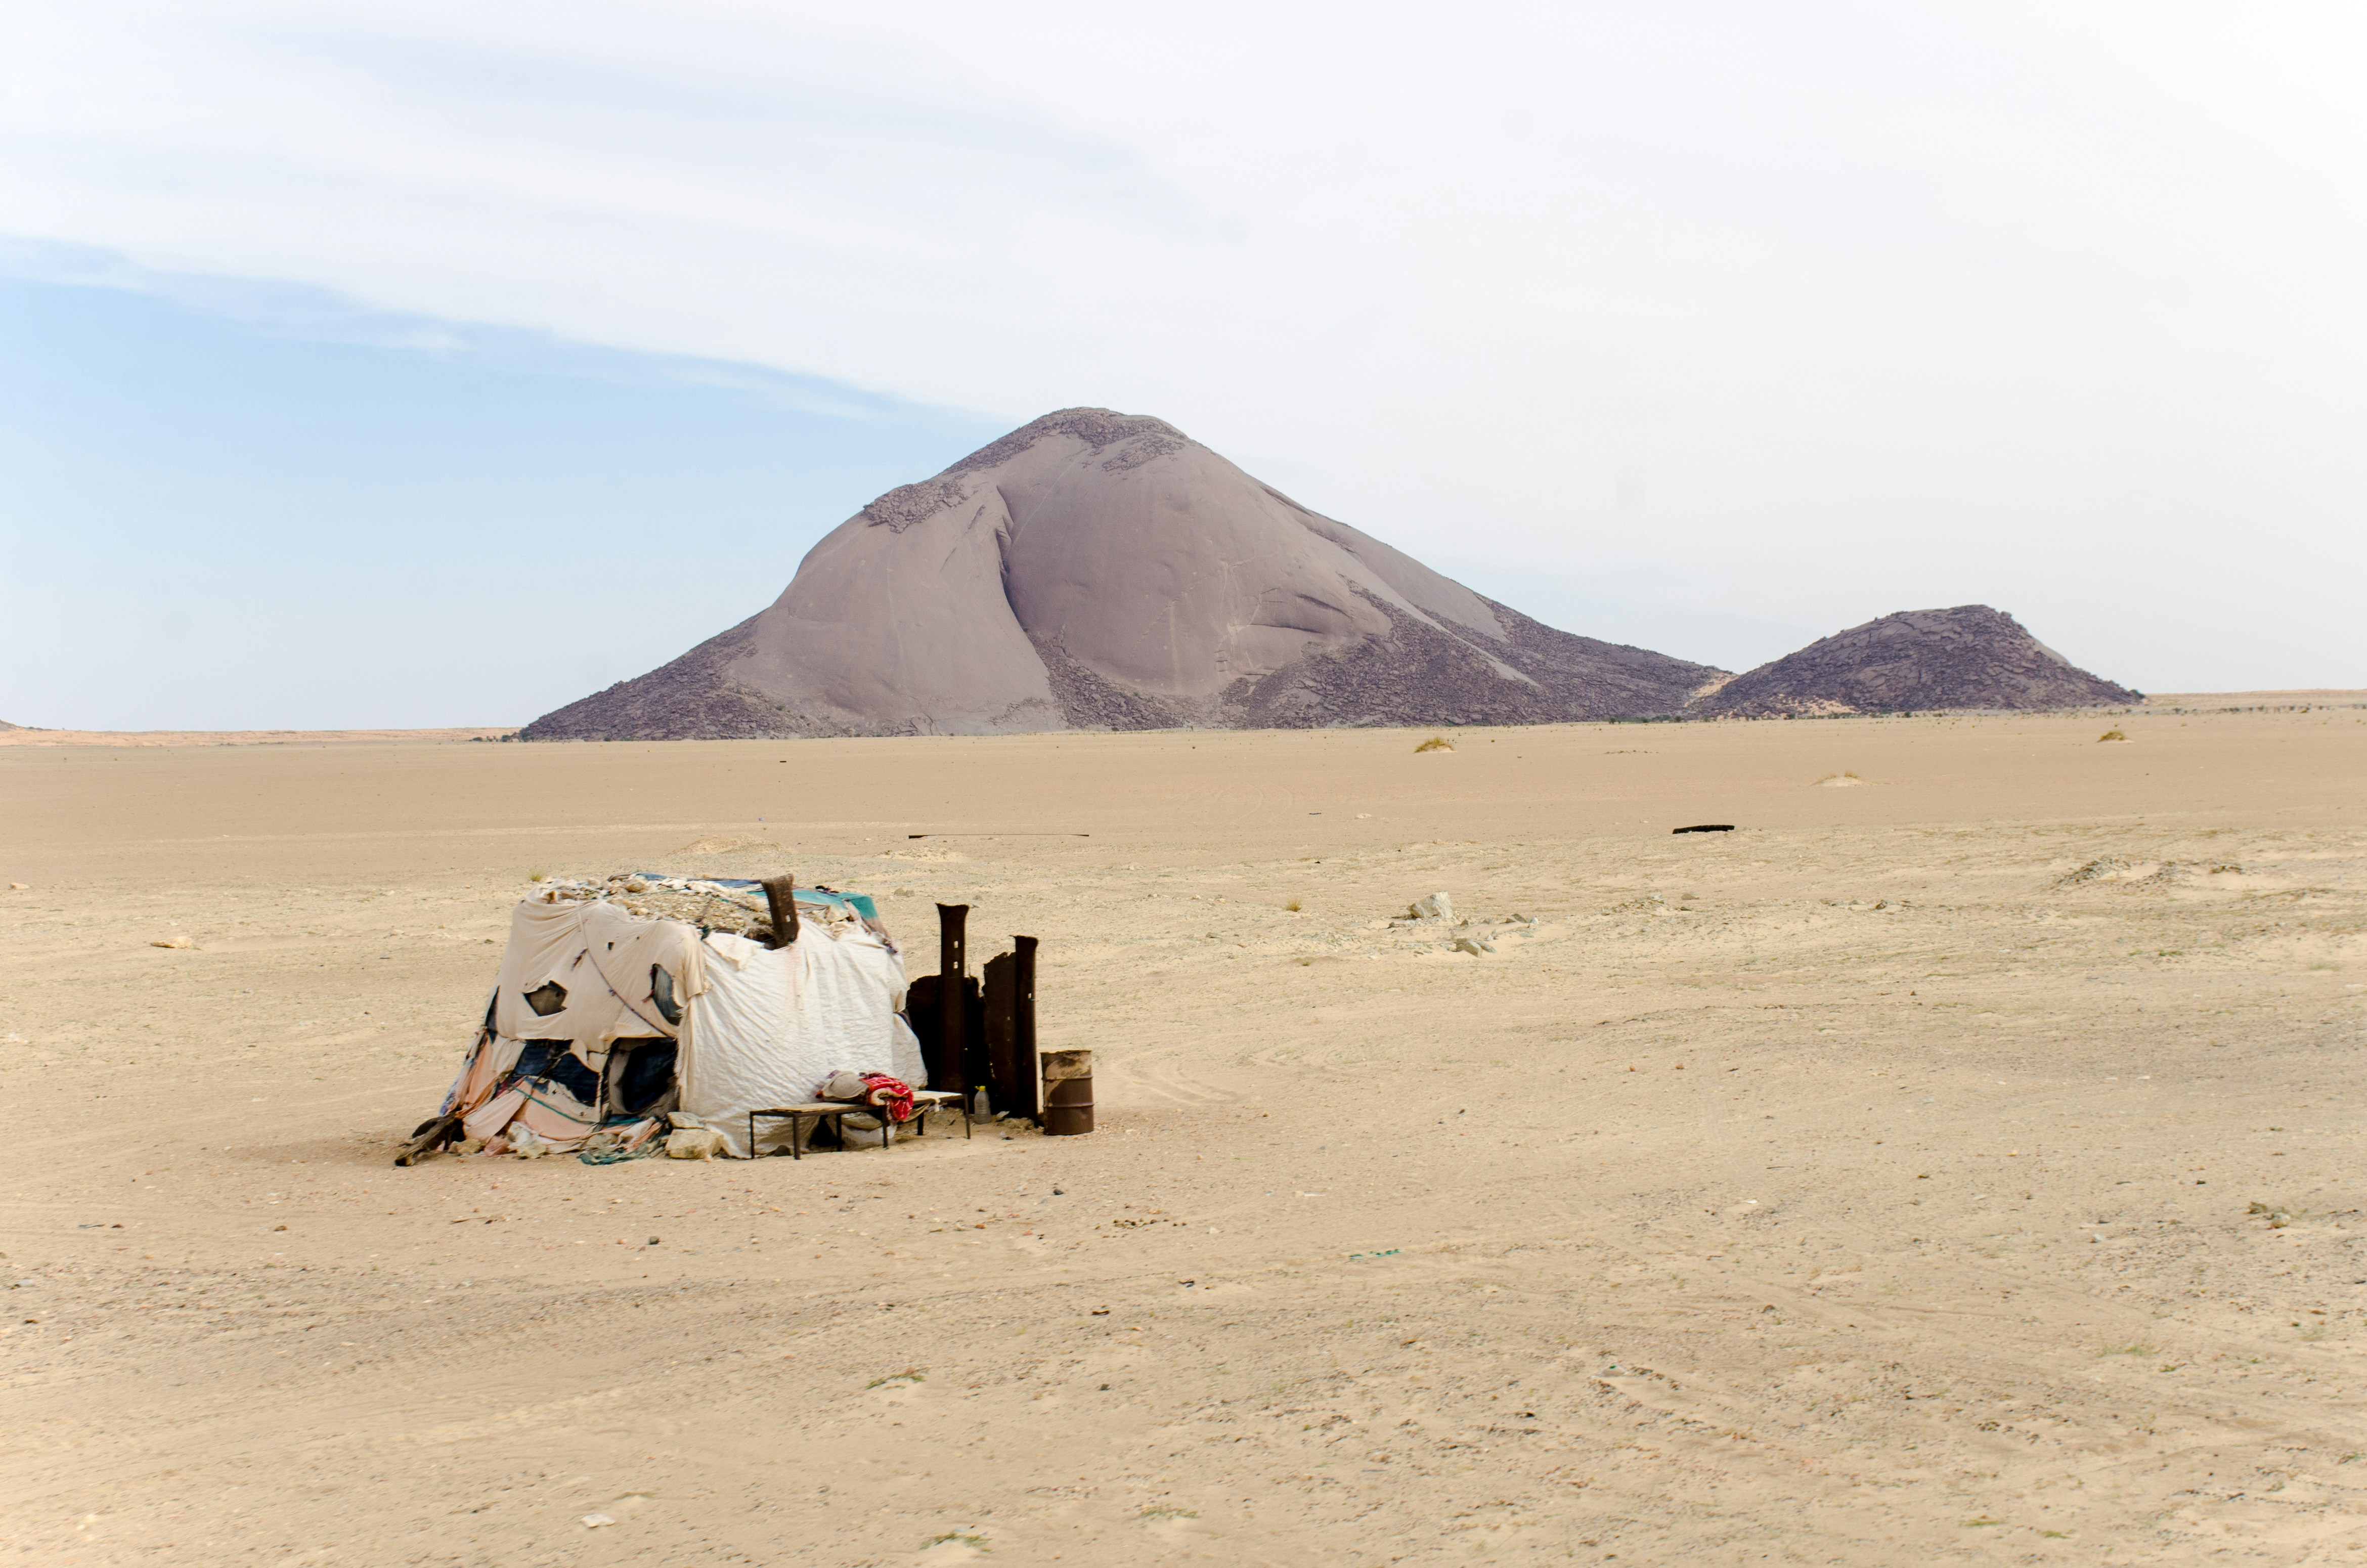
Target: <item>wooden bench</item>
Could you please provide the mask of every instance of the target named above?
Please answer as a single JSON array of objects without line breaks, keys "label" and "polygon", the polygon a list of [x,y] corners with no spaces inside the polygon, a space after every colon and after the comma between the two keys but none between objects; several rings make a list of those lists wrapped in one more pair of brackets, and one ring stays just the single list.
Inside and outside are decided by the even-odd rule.
[{"label": "wooden bench", "polygon": [[[861,1102],[811,1101],[778,1107],[752,1108],[747,1114],[749,1146],[752,1157],[756,1153],[756,1119],[787,1119],[790,1123],[790,1150],[793,1159],[801,1159],[805,1118],[812,1118],[817,1127],[821,1121],[855,1114],[876,1115],[880,1118],[883,1149],[892,1145],[892,1126],[918,1123],[921,1137],[926,1134],[926,1118],[931,1110],[950,1108],[960,1113],[964,1096],[955,1091],[913,1090],[913,1116],[904,1123],[895,1123],[883,1108]],[[966,1138],[971,1134],[968,1116],[962,1117]]]}]

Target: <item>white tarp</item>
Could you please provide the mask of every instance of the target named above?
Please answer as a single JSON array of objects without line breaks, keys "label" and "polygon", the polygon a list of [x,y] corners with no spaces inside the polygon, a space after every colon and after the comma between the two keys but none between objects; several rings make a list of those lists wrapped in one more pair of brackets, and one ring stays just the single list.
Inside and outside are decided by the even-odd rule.
[{"label": "white tarp", "polygon": [[[703,988],[689,1006],[677,1068],[684,1108],[723,1133],[734,1155],[748,1156],[748,1110],[806,1101],[834,1070],[890,1074],[917,1087],[925,1085],[918,1043],[899,1015],[906,986],[901,959],[870,931],[854,926],[833,938],[816,930],[784,949],[773,949],[739,937],[715,932],[703,938]],[[756,1141],[765,1150],[787,1142],[786,1121],[760,1122]]]}]

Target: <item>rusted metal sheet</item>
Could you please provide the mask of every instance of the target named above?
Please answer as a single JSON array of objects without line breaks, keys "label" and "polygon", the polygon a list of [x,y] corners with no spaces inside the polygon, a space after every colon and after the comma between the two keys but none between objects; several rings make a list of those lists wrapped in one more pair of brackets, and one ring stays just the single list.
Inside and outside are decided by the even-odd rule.
[{"label": "rusted metal sheet", "polygon": [[[970,1069],[968,1040],[968,976],[966,956],[966,925],[969,905],[939,903],[940,931],[940,963],[937,992],[937,1060],[930,1064],[932,1086],[968,1093],[979,1080]],[[942,1082],[934,1075],[940,1072],[946,1074]]]},{"label": "rusted metal sheet", "polygon": [[982,1029],[987,1070],[985,1081],[993,1111],[1016,1113],[1014,1082],[1017,1067],[1015,1040],[1014,965],[1012,955],[1004,953],[988,960],[982,973]]},{"label": "rusted metal sheet", "polygon": [[1040,1120],[1041,1100],[1034,1013],[1034,977],[1036,938],[1022,936],[1014,938],[1015,951],[996,956],[985,965],[983,993],[983,1028],[986,1049],[987,1083],[993,1110]]},{"label": "rusted metal sheet", "polygon": [[1014,996],[1013,1000],[1014,1051],[1018,1066],[1014,1111],[1041,1120],[1041,1079],[1037,1053],[1036,1006],[1036,937],[1015,935],[1013,958]]},{"label": "rusted metal sheet", "polygon": [[945,1031],[939,1004],[940,976],[925,975],[910,982],[905,1010],[907,1020],[920,1043],[924,1069],[931,1087],[952,1090],[973,1088],[988,1081],[982,1061],[984,1051],[983,1003],[979,981],[966,978],[960,991],[964,1003],[963,1056],[949,1060],[946,1053]]},{"label": "rusted metal sheet", "polygon": [[938,1012],[938,976],[932,974],[919,977],[909,982],[904,1012],[908,1023],[918,1040],[927,1081],[932,1087],[950,1088],[949,1074],[941,1054],[942,1034]]}]

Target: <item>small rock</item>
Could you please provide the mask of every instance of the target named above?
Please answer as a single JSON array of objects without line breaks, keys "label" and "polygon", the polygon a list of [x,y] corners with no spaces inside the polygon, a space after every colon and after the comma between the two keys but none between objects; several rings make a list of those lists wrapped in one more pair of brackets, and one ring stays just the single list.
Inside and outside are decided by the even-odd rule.
[{"label": "small rock", "polygon": [[667,1113],[669,1127],[675,1130],[702,1130],[706,1125],[700,1118],[690,1113],[680,1111],[672,1111]]},{"label": "small rock", "polygon": [[1491,954],[1496,950],[1493,940],[1484,936],[1467,936],[1456,937],[1453,948],[1454,951],[1474,955]]},{"label": "small rock", "polygon": [[1450,895],[1444,892],[1438,892],[1417,900],[1409,907],[1409,919],[1451,921],[1454,916],[1454,907]]},{"label": "small rock", "polygon": [[592,1513],[582,1516],[580,1522],[587,1528],[596,1528],[613,1525],[617,1521],[610,1516],[604,1513]]},{"label": "small rock", "polygon": [[12,891],[27,891],[29,885],[19,881],[12,881],[8,884]]},{"label": "small rock", "polygon": [[665,1147],[666,1157],[675,1159],[713,1159],[725,1152],[726,1144],[722,1132],[712,1129],[698,1128],[669,1131]]},{"label": "small rock", "polygon": [[149,945],[155,948],[174,949],[185,949],[193,948],[194,944],[191,938],[185,935],[176,935],[166,938],[153,940]]}]

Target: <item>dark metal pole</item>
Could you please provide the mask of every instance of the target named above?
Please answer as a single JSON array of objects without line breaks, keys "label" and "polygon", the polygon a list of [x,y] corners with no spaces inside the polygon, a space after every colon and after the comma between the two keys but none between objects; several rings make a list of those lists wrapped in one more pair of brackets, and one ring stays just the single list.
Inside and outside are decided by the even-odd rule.
[{"label": "dark metal pole", "polygon": [[770,946],[775,949],[786,948],[797,939],[798,933],[798,917],[796,911],[793,877],[785,876],[764,880],[762,883],[768,903],[773,934]]},{"label": "dark metal pole", "polygon": [[1015,936],[1014,957],[1014,1055],[1017,1059],[1019,1083],[1026,1103],[1007,1108],[1014,1114],[1040,1120],[1041,1081],[1037,1061],[1035,996],[1037,939],[1032,937]]},{"label": "dark metal pole", "polygon": [[938,986],[940,1062],[953,1081],[944,1086],[964,1094],[966,1115],[970,1108],[967,1103],[971,1086],[968,1071],[966,1031],[967,1013],[966,922],[969,905],[939,903],[941,944]]}]

